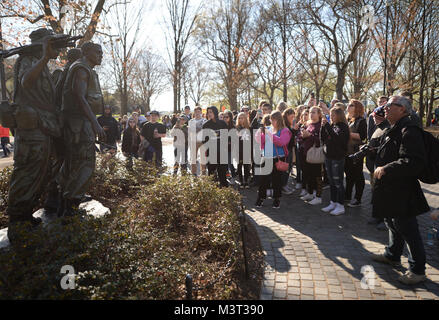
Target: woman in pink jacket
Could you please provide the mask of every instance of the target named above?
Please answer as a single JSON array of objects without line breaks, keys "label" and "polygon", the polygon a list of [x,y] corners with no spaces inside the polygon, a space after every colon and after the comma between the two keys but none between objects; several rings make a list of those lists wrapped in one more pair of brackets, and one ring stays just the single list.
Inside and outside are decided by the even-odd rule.
[{"label": "woman in pink jacket", "polygon": [[257,131],[255,138],[256,140],[261,146],[266,168],[268,162],[272,161],[273,165],[270,173],[261,176],[256,207],[261,207],[266,197],[266,191],[271,181],[273,189],[273,208],[278,209],[280,208],[280,200],[282,189],[281,172],[276,169],[276,164],[279,160],[285,162],[288,155],[287,146],[291,138],[291,131],[286,128],[284,122],[282,115],[280,111],[273,111],[270,117],[271,123],[271,127],[262,128]]}]

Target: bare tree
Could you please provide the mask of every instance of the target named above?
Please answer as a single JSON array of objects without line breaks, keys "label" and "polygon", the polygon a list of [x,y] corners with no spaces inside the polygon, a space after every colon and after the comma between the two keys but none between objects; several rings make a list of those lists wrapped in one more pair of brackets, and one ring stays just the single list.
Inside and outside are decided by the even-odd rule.
[{"label": "bare tree", "polygon": [[167,0],[166,2],[168,14],[165,18],[165,23],[168,27],[166,31],[167,37],[169,59],[171,64],[170,70],[172,77],[174,100],[174,112],[177,112],[181,110],[181,80],[183,68],[183,63],[189,39],[194,31],[195,23],[198,16],[199,7],[192,12],[190,5],[190,0]]},{"label": "bare tree", "polygon": [[151,104],[154,97],[161,94],[167,88],[166,68],[162,57],[154,53],[148,49],[144,49],[140,51],[137,59],[133,75],[135,79],[135,91],[142,105],[145,105],[145,112],[151,111]]},{"label": "bare tree", "polygon": [[0,3],[0,18],[19,18],[31,24],[38,24],[50,26],[56,33],[60,33],[77,34],[82,33],[85,37],[78,42],[81,44],[92,39],[97,30],[102,13],[105,11],[105,5],[110,1],[106,0],[84,1],[62,0],[53,1],[49,0],[37,0],[29,1],[26,7],[23,6],[23,2],[18,0],[2,0]]},{"label": "bare tree", "polygon": [[266,13],[270,22],[270,28],[269,32],[276,34],[277,41],[280,42],[279,49],[281,53],[281,61],[280,68],[282,76],[282,83],[283,101],[288,102],[288,83],[293,73],[294,68],[292,68],[292,55],[288,54],[291,48],[291,34],[293,27],[292,12],[293,8],[293,0],[269,0],[269,8]]},{"label": "bare tree", "polygon": [[298,66],[299,65],[306,75],[308,79],[313,85],[315,89],[315,97],[319,102],[320,96],[320,92],[323,87],[328,75],[330,65],[329,61],[332,51],[331,44],[327,47],[318,47],[318,44],[323,42],[321,34],[315,33],[311,33],[310,29],[307,25],[298,26],[297,31],[292,38],[293,38],[294,47],[294,60]]},{"label": "bare tree", "polygon": [[[416,25],[415,21],[419,10],[419,1],[400,0],[402,1],[389,1],[389,16],[386,24],[386,7],[382,6],[377,12],[378,16],[382,18],[378,20],[371,34],[373,40],[382,60],[382,63],[387,65],[386,72],[386,94],[391,95],[399,88],[398,81],[398,69],[402,66],[407,54],[411,52],[412,44],[414,39],[411,31],[414,25]],[[412,85],[415,78],[413,63],[408,75],[410,79],[408,82]],[[387,39],[387,56],[386,53],[386,37]],[[414,89],[406,87],[410,92]],[[413,62],[413,56],[409,59]]]},{"label": "bare tree", "polygon": [[108,17],[114,27],[109,26],[110,31],[116,34],[109,37],[110,46],[111,62],[113,73],[121,102],[121,114],[125,115],[128,110],[129,91],[132,89],[134,81],[132,74],[135,67],[138,53],[135,48],[141,23],[142,7],[132,6],[132,2],[127,0],[121,0],[116,6],[112,12]]},{"label": "bare tree", "polygon": [[[362,22],[364,13],[362,11],[366,1],[358,0],[341,0],[337,1],[329,0],[316,1],[312,0],[297,1],[296,7],[295,22],[298,24],[306,24],[320,33],[325,41],[325,45],[330,45],[332,48],[332,54],[330,57],[330,62],[335,68],[337,72],[336,93],[339,100],[347,98],[344,92],[346,73],[349,65],[354,59],[355,54],[359,47],[366,42],[369,36],[369,28],[364,28]],[[352,34],[346,35],[346,28],[353,29]],[[382,0],[374,4],[376,8],[382,5]]]},{"label": "bare tree", "polygon": [[211,79],[211,74],[212,70],[206,66],[202,60],[198,58],[195,58],[189,62],[191,63],[187,63],[186,71],[187,77],[188,93],[190,98],[194,103],[196,105],[200,105],[202,99],[206,96],[208,83]]},{"label": "bare tree", "polygon": [[252,65],[261,49],[258,45],[258,40],[262,33],[263,29],[255,15],[255,1],[247,0],[221,0],[210,7],[203,17],[199,24],[199,40],[203,46],[203,50],[209,60],[214,61],[218,63],[218,72],[224,83],[225,94],[229,103],[231,110],[237,110],[238,106],[238,91],[245,80],[244,77],[248,68]]}]

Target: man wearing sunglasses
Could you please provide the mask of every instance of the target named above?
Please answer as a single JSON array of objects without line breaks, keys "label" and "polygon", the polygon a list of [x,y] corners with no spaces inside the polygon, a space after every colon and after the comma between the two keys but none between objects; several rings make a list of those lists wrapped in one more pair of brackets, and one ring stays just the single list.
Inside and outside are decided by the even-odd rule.
[{"label": "man wearing sunglasses", "polygon": [[383,254],[376,254],[372,256],[372,260],[394,266],[399,266],[405,242],[409,248],[409,270],[403,275],[397,280],[409,285],[416,284],[426,280],[425,271],[426,257],[423,242],[418,228],[417,216],[430,211],[429,207],[417,178],[425,165],[427,160],[426,150],[424,146],[422,133],[415,120],[410,117],[412,110],[411,102],[405,96],[392,96],[385,107],[385,117],[389,122],[391,126],[383,136],[376,157],[376,169],[374,173],[375,182],[373,186],[372,201],[374,218],[383,218],[389,230],[389,243]]}]

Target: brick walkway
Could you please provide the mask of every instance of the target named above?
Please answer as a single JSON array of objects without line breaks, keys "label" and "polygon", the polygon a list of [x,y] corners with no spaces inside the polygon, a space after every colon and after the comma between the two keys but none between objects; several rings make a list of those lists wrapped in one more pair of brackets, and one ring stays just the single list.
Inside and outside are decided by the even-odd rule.
[{"label": "brick walkway", "polygon": [[[361,208],[346,208],[346,214],[336,217],[331,216],[319,210],[329,203],[329,189],[323,191],[323,205],[311,206],[299,199],[297,190],[293,195],[282,197],[280,210],[272,209],[272,200],[266,200],[262,208],[255,208],[256,194],[255,188],[244,192],[244,200],[250,220],[255,224],[265,255],[265,275],[260,299],[411,299],[439,299],[439,245],[436,241],[435,246],[425,246],[427,254],[427,281],[417,286],[406,286],[397,281],[400,272],[404,272],[408,266],[407,257],[402,258],[402,269],[396,270],[389,267],[369,260],[370,253],[381,253],[388,240],[388,231],[376,231],[375,227],[367,224],[371,216],[370,186],[367,180]],[[363,277],[362,266],[371,265],[376,273],[374,289],[362,289],[361,282]],[[423,186],[428,201],[431,207],[439,207],[439,184]],[[422,235],[425,240],[428,227],[432,225],[430,215],[426,214],[418,218]]]}]

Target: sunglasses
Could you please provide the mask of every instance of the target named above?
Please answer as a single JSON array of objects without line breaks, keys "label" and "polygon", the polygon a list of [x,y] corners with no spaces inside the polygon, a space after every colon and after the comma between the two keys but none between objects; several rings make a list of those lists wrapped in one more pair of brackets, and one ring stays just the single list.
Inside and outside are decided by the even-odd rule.
[{"label": "sunglasses", "polygon": [[388,108],[388,109],[393,105],[395,105],[401,107],[405,107],[403,105],[395,103],[386,103],[388,104],[384,105],[384,108]]}]

